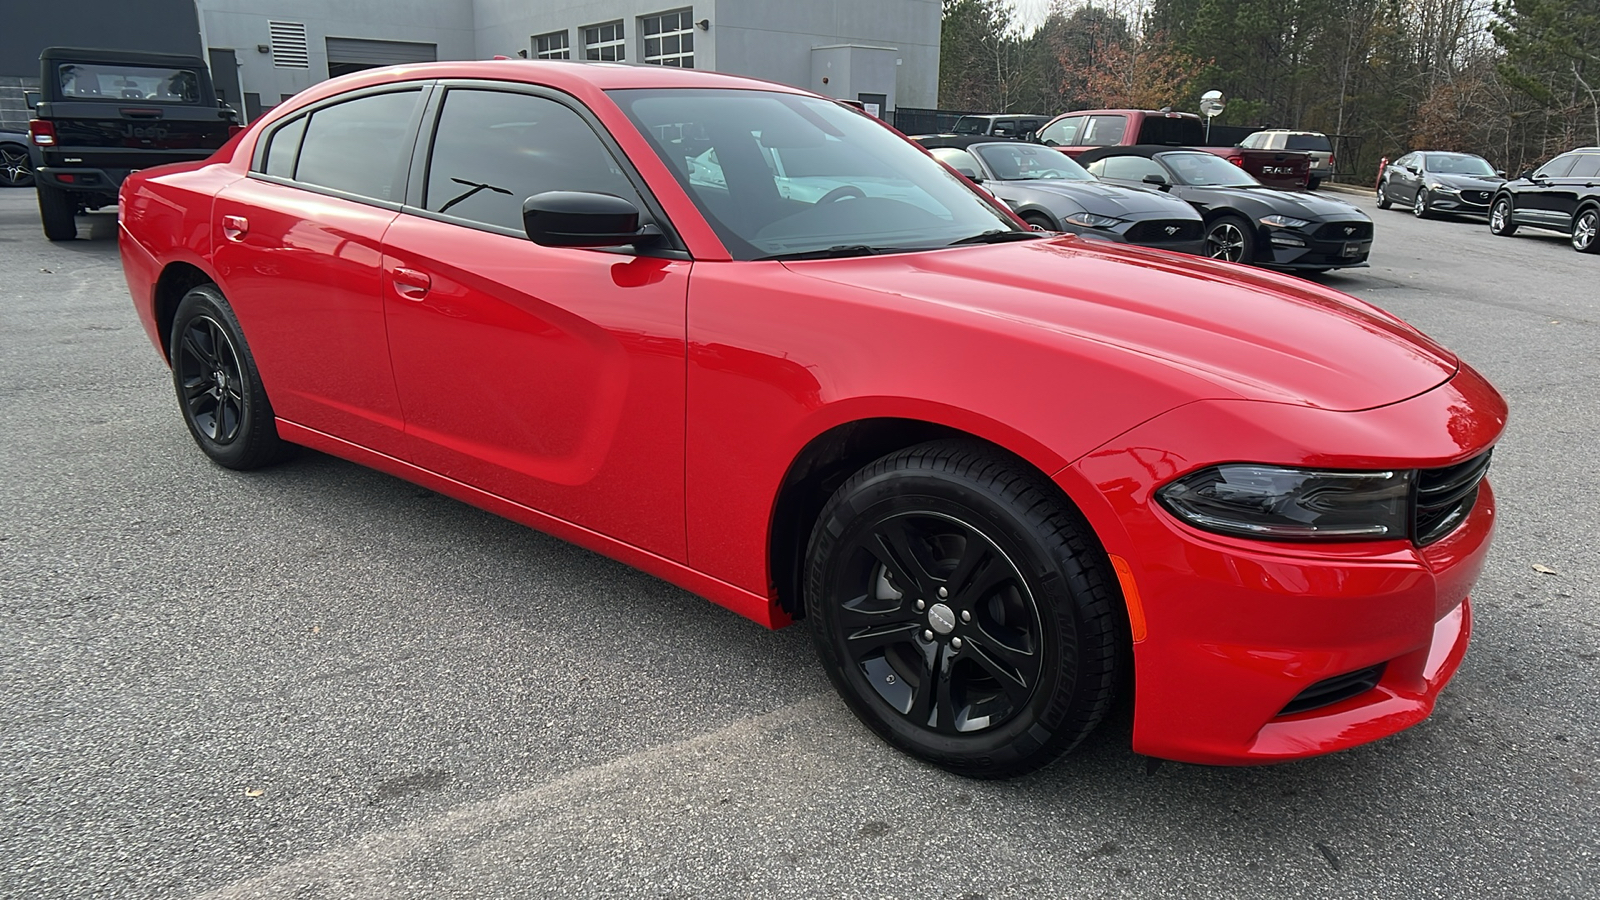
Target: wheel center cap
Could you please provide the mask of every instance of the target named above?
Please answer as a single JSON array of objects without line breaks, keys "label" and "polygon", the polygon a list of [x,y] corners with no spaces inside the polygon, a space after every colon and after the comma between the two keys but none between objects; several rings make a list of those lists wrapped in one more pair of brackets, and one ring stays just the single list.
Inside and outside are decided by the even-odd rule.
[{"label": "wheel center cap", "polygon": [[937,603],[928,609],[928,617],[931,628],[941,635],[948,634],[954,629],[956,622],[956,617],[952,609],[944,603]]}]

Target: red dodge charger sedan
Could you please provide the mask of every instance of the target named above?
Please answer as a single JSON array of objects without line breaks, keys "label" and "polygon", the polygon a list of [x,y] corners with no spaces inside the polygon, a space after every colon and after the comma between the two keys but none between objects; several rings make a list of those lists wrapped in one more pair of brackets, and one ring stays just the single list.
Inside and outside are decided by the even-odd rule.
[{"label": "red dodge charger sedan", "polygon": [[1159,758],[1229,764],[1286,760],[1360,745],[1421,721],[1461,662],[1470,629],[1469,591],[1487,554],[1496,506],[1484,476],[1507,406],[1486,379],[1402,321],[1332,289],[1214,261],[1037,232],[875,119],[801,90],[706,72],[574,63],[497,60],[372,70],[322,84],[277,107],[206,162],[151,169],[127,179],[120,200],[122,261],[140,319],[171,369],[179,408],[201,451],[226,468],[260,468],[299,444],[377,468],[622,560],[773,628],[804,617],[824,667],[855,715],[890,744],[956,772],[987,778],[1029,771],[1074,747],[1123,694],[1133,703],[1133,749]]}]

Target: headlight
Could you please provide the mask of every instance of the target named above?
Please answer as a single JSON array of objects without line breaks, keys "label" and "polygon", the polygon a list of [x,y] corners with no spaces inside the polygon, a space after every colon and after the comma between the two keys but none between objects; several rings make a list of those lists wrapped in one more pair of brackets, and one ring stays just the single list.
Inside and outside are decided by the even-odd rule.
[{"label": "headlight", "polygon": [[1457,189],[1441,183],[1436,182],[1426,184],[1425,187],[1429,190],[1439,193],[1450,194],[1455,194],[1457,195],[1461,192]]},{"label": "headlight", "polygon": [[1303,228],[1311,223],[1307,220],[1300,219],[1282,215],[1271,215],[1263,217],[1259,220],[1262,224],[1275,227],[1288,228]]},{"label": "headlight", "polygon": [[1063,217],[1065,222],[1080,226],[1101,229],[1109,229],[1123,223],[1122,219],[1085,212],[1076,212]]},{"label": "headlight", "polygon": [[1242,463],[1232,463],[1202,469],[1158,489],[1156,499],[1172,514],[1197,528],[1218,533],[1272,540],[1325,540],[1330,541],[1400,539],[1409,534],[1409,501],[1413,471],[1324,471]]}]

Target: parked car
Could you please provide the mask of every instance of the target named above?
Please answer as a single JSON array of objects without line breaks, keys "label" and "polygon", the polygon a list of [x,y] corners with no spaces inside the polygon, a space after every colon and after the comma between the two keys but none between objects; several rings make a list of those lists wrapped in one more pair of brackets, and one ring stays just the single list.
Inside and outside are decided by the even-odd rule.
[{"label": "parked car", "polygon": [[1324,180],[1332,177],[1335,170],[1334,150],[1331,141],[1324,133],[1311,131],[1300,131],[1285,129],[1265,129],[1251,134],[1238,144],[1241,148],[1263,150],[1290,150],[1307,152],[1310,156],[1308,190],[1316,190]]},{"label": "parked car", "polygon": [[33,185],[33,167],[30,159],[27,134],[0,130],[0,187],[27,187]]},{"label": "parked car", "polygon": [[1372,222],[1364,212],[1346,202],[1307,192],[1282,191],[1266,187],[1242,170],[1198,150],[1157,147],[1106,147],[1084,153],[1078,159],[1091,174],[1108,182],[1159,187],[1192,204],[1203,215],[1206,226],[1206,255],[1224,260],[1276,268],[1319,271],[1367,265],[1373,236]]},{"label": "parked car", "polygon": [[76,235],[75,214],[114,204],[120,184],[130,171],[168,163],[204,159],[224,144],[236,127],[234,112],[218,103],[204,59],[192,56],[51,46],[41,53],[41,97],[30,125],[30,138],[39,153],[35,180],[44,233],[52,241],[72,240]]},{"label": "parked car", "polygon": [[1537,170],[1500,185],[1495,194],[1489,215],[1489,225],[1492,233],[1503,236],[1513,235],[1521,224],[1550,229],[1569,235],[1571,244],[1577,251],[1591,253],[1600,252],[1600,147],[1582,147],[1551,159]]},{"label": "parked car", "polygon": [[1041,128],[1036,137],[1039,142],[1075,158],[1099,146],[1154,146],[1191,148],[1214,154],[1243,169],[1263,184],[1288,190],[1303,189],[1309,184],[1311,154],[1302,151],[1245,149],[1235,145],[1208,146],[1204,124],[1196,114],[1164,111],[1106,109],[1071,112],[1057,117]]},{"label": "parked car", "polygon": [[1048,116],[1029,114],[999,114],[995,115],[969,115],[960,117],[950,132],[912,136],[913,140],[930,149],[943,147],[964,148],[975,143],[1002,140],[1018,140],[1030,136],[1047,120]]},{"label": "parked car", "polygon": [[966,149],[941,148],[930,151],[935,157],[987,189],[1031,225],[1047,230],[1198,254],[1204,252],[1204,225],[1199,214],[1186,202],[1158,191],[1102,183],[1071,159],[1048,148],[1020,142],[976,143]]},{"label": "parked car", "polygon": [[1379,209],[1388,209],[1396,202],[1404,204],[1420,219],[1438,214],[1488,215],[1491,197],[1504,180],[1504,176],[1482,157],[1465,153],[1438,151],[1416,151],[1383,165],[1376,190]]},{"label": "parked car", "polygon": [[[264,467],[298,444],[369,465],[628,562],[772,628],[805,617],[824,669],[864,725],[893,745],[952,771],[991,778],[1033,769],[1075,746],[1131,688],[1136,752],[1203,763],[1268,763],[1373,742],[1424,719],[1465,654],[1471,624],[1470,587],[1487,556],[1496,504],[1484,473],[1505,421],[1505,402],[1468,364],[1393,316],[1330,288],[1206,259],[1035,231],[886,125],[800,89],[698,70],[485,60],[375,69],[323,82],[279,105],[211,160],[139,171],[122,183],[119,246],[138,318],[171,371],[178,410],[201,451],[225,468]],[[814,199],[783,198],[763,150],[807,149],[840,187]],[[847,188],[886,169],[898,173],[903,200]],[[688,162],[714,149],[724,182],[695,181]]]}]

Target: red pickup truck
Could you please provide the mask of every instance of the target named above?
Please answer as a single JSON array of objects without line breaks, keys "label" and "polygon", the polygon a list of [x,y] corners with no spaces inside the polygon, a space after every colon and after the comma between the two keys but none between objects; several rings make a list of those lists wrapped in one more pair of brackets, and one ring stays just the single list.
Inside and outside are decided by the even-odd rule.
[{"label": "red pickup truck", "polygon": [[1207,146],[1205,127],[1200,117],[1190,113],[1121,109],[1103,109],[1068,112],[1054,118],[1037,132],[1036,140],[1074,157],[1095,147],[1131,145],[1158,145],[1193,148],[1216,154],[1241,167],[1267,186],[1298,191],[1307,187],[1310,175],[1310,154],[1302,151],[1245,149],[1237,146]]}]

